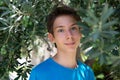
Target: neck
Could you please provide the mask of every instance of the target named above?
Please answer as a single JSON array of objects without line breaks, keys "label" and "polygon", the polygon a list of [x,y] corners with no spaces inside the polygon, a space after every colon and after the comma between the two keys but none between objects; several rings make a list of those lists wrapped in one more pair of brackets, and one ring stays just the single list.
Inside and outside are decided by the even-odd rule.
[{"label": "neck", "polygon": [[65,67],[71,68],[75,68],[77,65],[76,56],[76,52],[74,53],[63,53],[58,51],[58,52],[53,58],[56,62],[64,66]]}]

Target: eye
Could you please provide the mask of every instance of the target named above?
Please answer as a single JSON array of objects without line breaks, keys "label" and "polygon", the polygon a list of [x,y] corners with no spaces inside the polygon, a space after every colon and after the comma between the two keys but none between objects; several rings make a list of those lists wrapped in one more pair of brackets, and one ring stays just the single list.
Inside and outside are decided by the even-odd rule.
[{"label": "eye", "polygon": [[76,27],[72,27],[71,30],[74,31],[78,30],[78,28]]},{"label": "eye", "polygon": [[64,30],[62,29],[58,29],[58,32],[64,32]]}]

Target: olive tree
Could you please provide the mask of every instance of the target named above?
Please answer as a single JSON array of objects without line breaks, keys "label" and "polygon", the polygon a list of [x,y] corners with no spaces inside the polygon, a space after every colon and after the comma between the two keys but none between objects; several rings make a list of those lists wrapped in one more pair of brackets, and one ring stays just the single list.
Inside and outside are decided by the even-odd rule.
[{"label": "olive tree", "polygon": [[[26,80],[26,79],[30,73],[30,71],[33,65],[30,64],[31,60],[30,53],[32,50],[36,50],[36,49],[38,45],[35,45],[34,42],[37,38],[39,35],[39,39],[46,43],[47,43],[46,39],[45,39],[47,31],[46,28],[46,18],[50,11],[54,8],[60,5],[67,5],[76,9],[79,15],[81,16],[82,22],[78,22],[78,26],[79,24],[82,29],[83,37],[81,43],[80,55],[82,56],[83,61],[93,61],[92,67],[95,73],[97,79],[103,80],[105,79],[109,80],[110,79],[116,80],[120,78],[119,74],[120,54],[120,41],[119,43],[120,37],[120,6],[120,1],[118,0],[112,1],[114,0],[2,0],[4,1],[0,1],[0,79],[5,80],[3,79],[8,79],[9,72],[16,71],[18,76],[16,79]],[[25,62],[21,63],[17,60],[22,58],[23,56],[26,60]],[[107,69],[105,73],[103,69]],[[49,47],[48,50],[52,50]],[[90,63],[91,65],[91,62],[87,62]]]}]

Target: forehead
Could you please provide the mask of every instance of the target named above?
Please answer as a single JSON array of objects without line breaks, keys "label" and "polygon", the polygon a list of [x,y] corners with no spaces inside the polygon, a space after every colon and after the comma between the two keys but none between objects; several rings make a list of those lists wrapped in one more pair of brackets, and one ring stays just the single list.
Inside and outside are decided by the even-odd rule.
[{"label": "forehead", "polygon": [[53,24],[53,27],[62,26],[69,26],[76,23],[77,22],[75,18],[73,16],[67,15],[60,15],[62,16],[58,16],[55,20]]}]

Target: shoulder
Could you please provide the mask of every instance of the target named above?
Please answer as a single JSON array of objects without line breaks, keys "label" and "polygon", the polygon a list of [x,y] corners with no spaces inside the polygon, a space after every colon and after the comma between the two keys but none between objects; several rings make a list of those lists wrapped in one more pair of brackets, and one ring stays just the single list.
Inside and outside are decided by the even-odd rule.
[{"label": "shoulder", "polygon": [[50,58],[46,60],[36,66],[32,68],[30,75],[30,79],[28,80],[36,80],[37,79],[38,80],[40,78],[44,80],[45,80],[46,74],[49,70],[50,68],[49,67],[51,64],[51,58]]},{"label": "shoulder", "polygon": [[48,59],[42,62],[34,67],[33,68],[32,70],[37,71],[43,70],[44,69],[48,67],[49,67],[49,66],[51,63],[51,58],[48,58]]},{"label": "shoulder", "polygon": [[86,65],[86,64],[79,61],[78,62],[79,69],[80,68],[84,70],[92,70],[90,66]]},{"label": "shoulder", "polygon": [[49,70],[49,66],[53,63],[50,62],[52,61],[51,58],[48,58],[48,59],[44,61],[32,68],[32,69],[31,73],[40,74],[41,74]]},{"label": "shoulder", "polygon": [[79,70],[80,72],[85,74],[86,78],[90,80],[95,80],[95,76],[93,71],[91,67],[79,61],[78,65],[79,63]]}]

